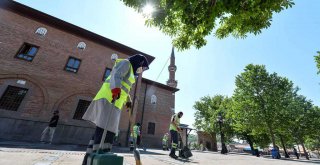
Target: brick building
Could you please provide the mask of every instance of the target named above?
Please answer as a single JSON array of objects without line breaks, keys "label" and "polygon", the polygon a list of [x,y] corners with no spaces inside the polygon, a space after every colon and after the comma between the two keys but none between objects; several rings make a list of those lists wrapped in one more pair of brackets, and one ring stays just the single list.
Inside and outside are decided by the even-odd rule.
[{"label": "brick building", "polygon": [[[139,53],[145,55],[151,64],[154,57],[71,24],[11,0],[0,0],[0,139],[5,139],[29,141],[38,141],[43,130],[48,124],[54,110],[60,110],[60,118],[53,142],[58,143],[87,144],[94,130],[94,126],[88,122],[80,119],[102,84],[105,77],[109,74],[113,64],[110,56],[115,53],[121,58],[126,58],[130,55]],[[131,92],[134,103],[134,107],[131,122],[142,122],[143,143],[151,147],[160,147],[163,134],[168,131],[170,118],[174,110],[174,93],[179,90],[174,86],[169,86],[140,77]],[[119,127],[119,142],[124,146],[127,142],[129,126],[129,114],[123,110]]]},{"label": "brick building", "polygon": [[205,132],[201,131],[197,131],[198,139],[198,144],[202,144],[203,146],[204,147],[210,151],[218,151],[216,136],[216,134],[211,135]]}]

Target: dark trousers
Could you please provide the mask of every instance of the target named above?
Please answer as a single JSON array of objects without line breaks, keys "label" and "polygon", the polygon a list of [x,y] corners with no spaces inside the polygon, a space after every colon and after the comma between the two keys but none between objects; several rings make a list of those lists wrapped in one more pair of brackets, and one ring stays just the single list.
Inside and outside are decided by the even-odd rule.
[{"label": "dark trousers", "polygon": [[175,153],[175,151],[177,147],[178,143],[178,132],[173,130],[170,130],[171,140],[171,146],[172,144],[170,155],[176,154]]},{"label": "dark trousers", "polygon": [[[96,127],[95,133],[93,135],[91,139],[87,148],[87,149],[82,165],[86,165],[87,163],[87,159],[90,154],[98,150],[102,137],[104,131],[105,130],[99,127]],[[106,152],[109,152],[111,149],[114,137],[115,137],[115,133],[108,131],[107,130],[106,139],[105,137],[104,142],[102,150]]]},{"label": "dark trousers", "polygon": [[139,134],[137,137],[137,141],[136,142],[137,146],[140,146],[141,142],[141,136]]},{"label": "dark trousers", "polygon": [[[94,140],[94,144],[98,144],[99,145],[101,141],[102,136],[104,131],[105,130],[99,127],[96,127],[95,133],[94,134],[92,138]],[[113,144],[113,140],[115,136],[115,133],[108,131],[107,132],[105,140],[104,138],[104,143],[106,143]]]}]

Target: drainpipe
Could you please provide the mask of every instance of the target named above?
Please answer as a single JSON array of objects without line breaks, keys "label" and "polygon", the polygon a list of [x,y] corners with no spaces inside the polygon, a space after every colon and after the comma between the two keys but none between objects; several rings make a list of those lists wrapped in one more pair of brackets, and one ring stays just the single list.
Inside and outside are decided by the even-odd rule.
[{"label": "drainpipe", "polygon": [[140,121],[141,126],[140,130],[142,130],[144,116],[145,106],[146,97],[147,89],[147,85],[148,85],[146,81],[146,83],[144,97],[143,105],[142,109],[142,113],[141,122]]},{"label": "drainpipe", "polygon": [[[133,112],[135,106],[136,94],[138,82],[138,77],[135,84],[135,89],[134,91],[133,98],[132,102],[133,101],[130,114],[129,116],[131,116]],[[128,146],[129,142],[130,131],[130,128],[131,122],[129,117],[129,121],[126,137],[126,141],[125,146],[129,147]]]}]

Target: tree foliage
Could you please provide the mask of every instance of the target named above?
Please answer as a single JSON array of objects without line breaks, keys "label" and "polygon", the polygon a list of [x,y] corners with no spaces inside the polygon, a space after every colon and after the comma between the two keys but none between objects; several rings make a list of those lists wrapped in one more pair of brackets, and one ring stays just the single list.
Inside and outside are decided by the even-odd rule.
[{"label": "tree foliage", "polygon": [[314,56],[317,68],[318,68],[318,70],[317,74],[320,74],[320,51],[316,52],[319,54],[315,56]]},{"label": "tree foliage", "polygon": [[142,0],[122,0],[124,4],[135,9],[139,12],[143,12],[143,8],[148,2],[153,5],[155,10],[151,15],[147,17],[146,24],[149,26],[154,26],[159,28],[164,33],[172,37],[174,46],[181,50],[187,49],[194,45],[197,49],[207,44],[205,37],[213,33],[217,38],[221,39],[231,35],[237,38],[243,38],[250,34],[256,35],[262,32],[262,30],[270,27],[273,15],[280,12],[285,9],[291,8],[294,4],[293,0],[152,0],[148,1]]},{"label": "tree foliage", "polygon": [[220,134],[220,130],[219,125],[217,119],[218,119],[218,115],[221,115],[223,119],[223,122],[221,130],[224,134],[226,138],[225,141],[231,141],[233,136],[233,130],[231,127],[231,120],[229,120],[226,116],[228,110],[230,110],[231,101],[233,101],[229,98],[221,95],[216,95],[213,97],[208,96],[200,98],[200,101],[196,101],[194,107],[196,111],[195,116],[195,122],[194,126],[199,130],[201,130],[205,132],[214,136],[217,134]]},{"label": "tree foliage", "polygon": [[287,131],[291,132],[295,139],[297,141],[301,143],[305,141],[308,138],[319,138],[320,129],[319,125],[320,125],[319,117],[320,119],[320,113],[319,108],[315,107],[309,99],[308,101],[305,97],[301,95],[297,95],[288,107],[291,109],[291,122],[290,127],[288,127]]},{"label": "tree foliage", "polygon": [[235,126],[237,130],[251,130],[250,134],[254,135],[258,135],[268,133],[272,141],[275,147],[275,135],[277,132],[277,128],[281,125],[281,121],[285,119],[281,113],[285,108],[289,104],[291,96],[294,92],[293,83],[286,78],[280,77],[275,73],[269,74],[263,65],[255,65],[251,64],[245,67],[245,71],[236,77],[236,88],[234,92],[233,98],[234,102],[233,116],[235,121]]},{"label": "tree foliage", "polygon": [[320,108],[313,105],[312,101],[307,99],[305,96],[298,94],[299,88],[294,86],[293,82],[284,77],[279,76],[277,73],[269,73],[266,69],[264,65],[256,65],[250,64],[245,67],[244,71],[237,76],[235,83],[236,87],[231,98],[225,97],[221,95],[216,95],[213,97],[207,96],[200,99],[200,101],[195,102],[194,108],[196,111],[195,116],[196,118],[195,127],[206,132],[219,133],[219,129],[217,119],[219,114],[223,115],[224,122],[222,130],[226,134],[229,141],[235,137],[245,140],[249,143],[253,150],[253,143],[261,147],[268,147],[271,141],[274,147],[279,146],[284,148],[291,147],[296,144],[301,144],[306,156],[307,155],[305,145],[310,149],[319,149],[320,135]]}]

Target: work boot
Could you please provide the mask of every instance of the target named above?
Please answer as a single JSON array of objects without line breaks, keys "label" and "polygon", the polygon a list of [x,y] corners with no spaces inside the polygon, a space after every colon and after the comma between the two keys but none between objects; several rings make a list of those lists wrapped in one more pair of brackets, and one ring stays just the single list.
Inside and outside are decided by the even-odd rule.
[{"label": "work boot", "polygon": [[169,156],[175,159],[179,158],[175,155],[175,148],[171,148],[171,152],[170,152]]},{"label": "work boot", "polygon": [[174,154],[173,154],[168,155],[172,158],[177,159],[179,157],[177,156]]}]

